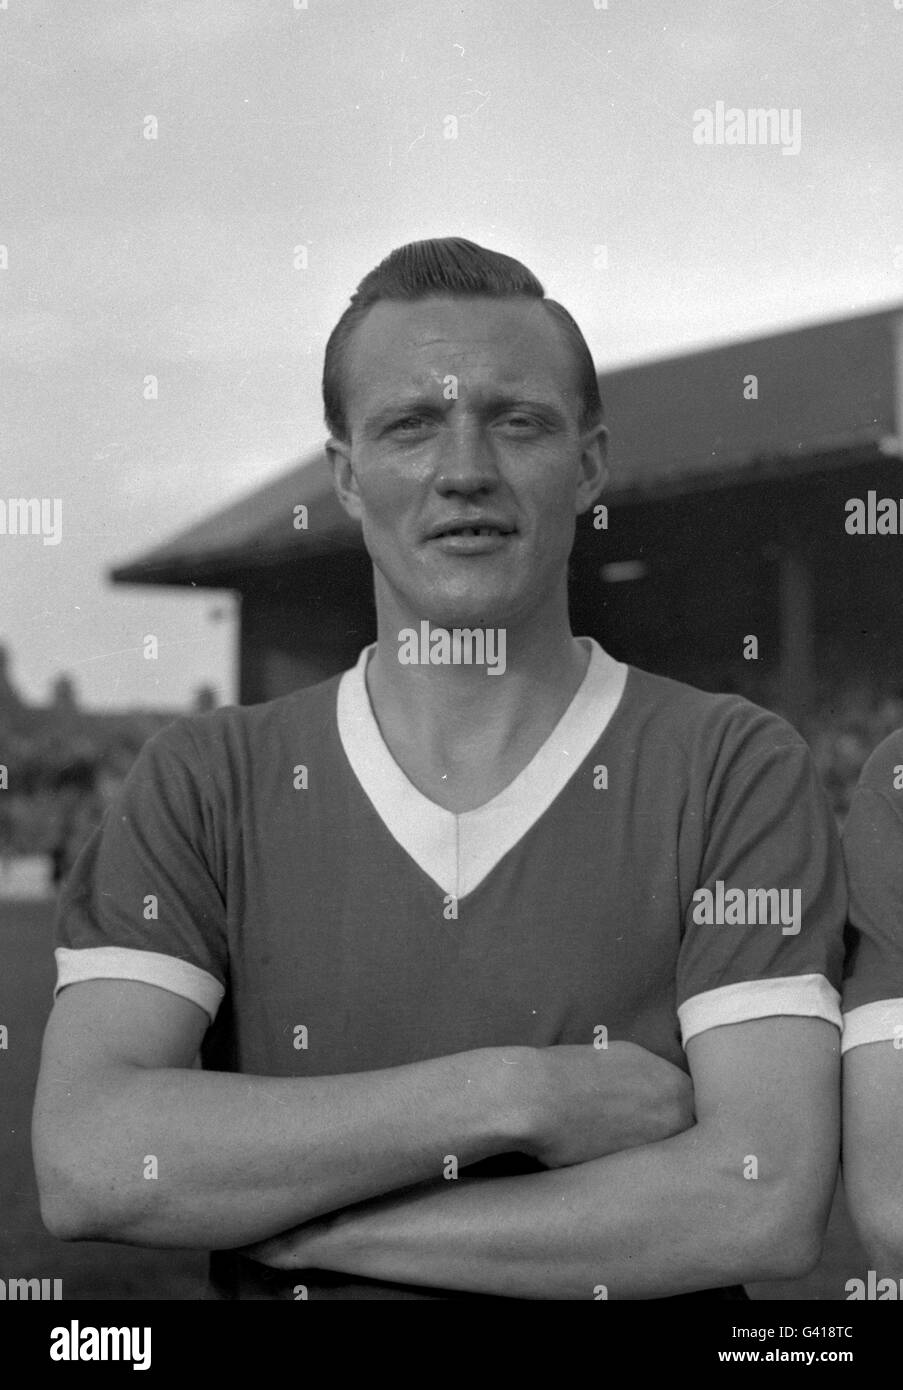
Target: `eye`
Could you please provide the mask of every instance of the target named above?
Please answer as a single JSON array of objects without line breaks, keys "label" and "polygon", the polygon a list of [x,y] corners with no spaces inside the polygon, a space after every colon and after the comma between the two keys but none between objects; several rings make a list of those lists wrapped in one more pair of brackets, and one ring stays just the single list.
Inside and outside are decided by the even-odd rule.
[{"label": "eye", "polygon": [[541,428],[541,422],[531,416],[515,412],[504,417],[501,423],[506,426],[513,428],[518,432],[523,432],[527,430],[535,430]]},{"label": "eye", "polygon": [[423,431],[430,423],[426,416],[418,414],[410,414],[399,417],[388,426],[387,433],[391,435],[399,435],[403,437],[410,437]]}]

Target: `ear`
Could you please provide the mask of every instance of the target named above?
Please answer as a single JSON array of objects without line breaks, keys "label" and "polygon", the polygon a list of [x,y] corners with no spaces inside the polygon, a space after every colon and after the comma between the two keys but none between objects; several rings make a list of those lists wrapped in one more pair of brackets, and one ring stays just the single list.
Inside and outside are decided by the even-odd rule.
[{"label": "ear", "polygon": [[360,497],[351,461],[351,441],[344,441],[331,436],[326,441],[325,448],[332,471],[334,488],[339,501],[346,513],[356,520],[361,520],[362,510]]},{"label": "ear", "polygon": [[575,503],[577,515],[585,513],[594,503],[604,488],[608,479],[607,452],[608,430],[603,424],[598,424],[583,435],[580,468]]}]

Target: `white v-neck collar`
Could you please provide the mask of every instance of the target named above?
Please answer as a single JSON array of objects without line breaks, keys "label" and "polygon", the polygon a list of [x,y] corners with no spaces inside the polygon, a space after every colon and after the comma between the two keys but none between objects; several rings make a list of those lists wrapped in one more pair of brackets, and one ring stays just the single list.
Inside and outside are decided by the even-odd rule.
[{"label": "white v-neck collar", "polygon": [[384,741],[370,703],[366,682],[366,666],[376,644],[363,649],[356,665],[340,677],[337,700],[337,722],[341,743],[355,776],[389,833],[444,893],[459,900],[474,890],[547,810],[605,730],[622,696],[628,673],[626,664],[615,661],[593,638],[577,638],[591,656],[583,682],[553,731],[515,780],[483,806],[456,815],[420,793],[397,764]]}]

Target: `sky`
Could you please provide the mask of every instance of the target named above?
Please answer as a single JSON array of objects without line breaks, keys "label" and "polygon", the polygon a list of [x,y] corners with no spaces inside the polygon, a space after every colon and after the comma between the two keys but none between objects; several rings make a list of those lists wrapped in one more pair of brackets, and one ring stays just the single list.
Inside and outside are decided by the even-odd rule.
[{"label": "sky", "polygon": [[[324,439],[319,388],[324,342],[358,281],[395,246],[424,237],[459,234],[522,259],[578,319],[601,369],[903,301],[903,0],[461,0],[78,0],[0,0],[0,498],[59,499],[59,537],[0,534],[0,641],[10,649],[13,680],[26,700],[46,702],[55,676],[68,673],[87,708],[185,707],[202,683],[235,700],[237,606],[229,593],[110,584],[107,573],[280,474]],[[763,143],[700,143],[705,123],[719,104],[784,111],[786,137]],[[159,642],[157,659],[145,660],[149,634]]]}]

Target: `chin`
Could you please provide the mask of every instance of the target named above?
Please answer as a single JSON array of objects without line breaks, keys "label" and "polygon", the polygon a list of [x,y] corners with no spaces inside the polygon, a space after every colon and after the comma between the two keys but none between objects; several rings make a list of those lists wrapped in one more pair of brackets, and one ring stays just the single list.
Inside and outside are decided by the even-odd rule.
[{"label": "chin", "polygon": [[434,593],[424,596],[422,604],[417,611],[428,617],[433,626],[449,629],[456,627],[504,627],[517,608],[509,596],[490,593],[475,595],[471,593],[458,595]]},{"label": "chin", "polygon": [[513,593],[509,577],[498,576],[495,583],[489,575],[479,582],[473,577],[416,573],[396,573],[394,579],[389,568],[385,567],[381,572],[387,591],[394,593],[393,607],[398,611],[410,615],[406,625],[414,625],[427,619],[433,627],[446,629],[472,627],[504,627],[536,602],[535,586],[517,586]]}]

